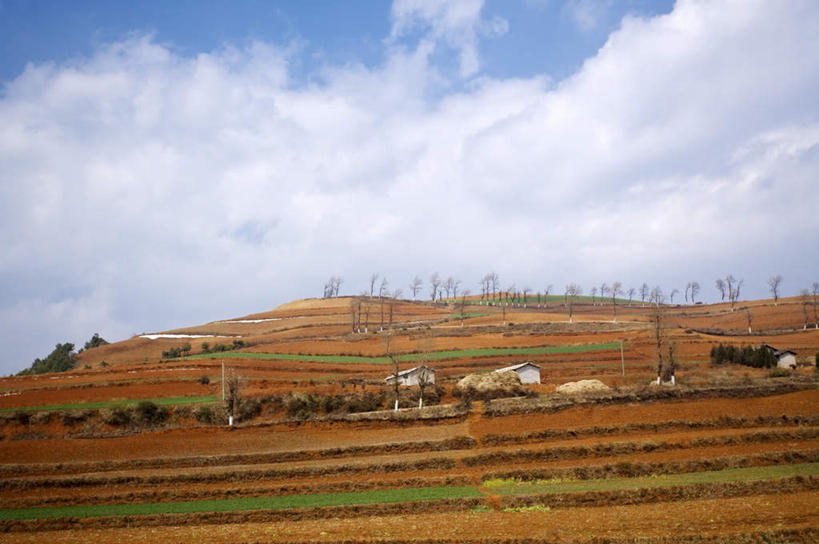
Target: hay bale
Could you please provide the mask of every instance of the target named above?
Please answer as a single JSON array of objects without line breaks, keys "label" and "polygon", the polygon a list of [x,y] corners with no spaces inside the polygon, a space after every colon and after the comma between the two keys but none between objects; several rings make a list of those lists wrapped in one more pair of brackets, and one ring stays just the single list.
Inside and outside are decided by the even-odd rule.
[{"label": "hay bale", "polygon": [[481,374],[471,374],[464,377],[457,383],[456,387],[462,391],[473,390],[480,394],[492,391],[507,389],[518,389],[521,385],[520,377],[514,371],[507,371],[503,372],[492,372]]},{"label": "hay bale", "polygon": [[563,394],[575,394],[593,392],[603,392],[610,391],[610,388],[600,381],[595,379],[589,380],[582,380],[575,382],[571,382],[561,385],[556,388],[556,392]]}]

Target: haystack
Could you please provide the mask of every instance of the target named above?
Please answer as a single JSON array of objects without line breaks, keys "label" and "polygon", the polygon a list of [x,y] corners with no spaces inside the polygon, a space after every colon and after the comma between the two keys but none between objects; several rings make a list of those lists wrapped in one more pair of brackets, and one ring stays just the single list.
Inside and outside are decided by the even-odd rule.
[{"label": "haystack", "polygon": [[595,379],[589,380],[582,380],[575,382],[569,382],[559,386],[555,389],[558,393],[567,394],[574,394],[592,392],[597,392],[610,391],[609,387],[600,381]]},{"label": "haystack", "polygon": [[504,389],[517,390],[521,385],[520,377],[513,371],[507,371],[505,372],[493,372],[482,374],[471,374],[464,377],[458,382],[456,387],[462,391],[471,389],[480,394],[491,391],[495,391]]}]

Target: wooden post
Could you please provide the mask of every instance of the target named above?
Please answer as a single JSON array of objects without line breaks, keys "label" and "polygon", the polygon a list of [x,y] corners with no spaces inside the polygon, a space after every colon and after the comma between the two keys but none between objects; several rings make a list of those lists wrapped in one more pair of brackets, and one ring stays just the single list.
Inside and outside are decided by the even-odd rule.
[{"label": "wooden post", "polygon": [[226,400],[225,399],[225,371],[224,364],[223,360],[221,361],[222,371],[221,387],[222,391],[222,401]]}]

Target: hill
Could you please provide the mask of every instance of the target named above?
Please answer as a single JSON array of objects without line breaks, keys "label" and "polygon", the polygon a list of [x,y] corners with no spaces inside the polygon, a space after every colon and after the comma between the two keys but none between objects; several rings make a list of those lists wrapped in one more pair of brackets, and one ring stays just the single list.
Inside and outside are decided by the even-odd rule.
[{"label": "hill", "polygon": [[[82,351],[70,372],[0,378],[0,529],[9,543],[45,539],[71,543],[89,540],[350,542],[581,541],[631,542],[635,538],[669,538],[668,511],[674,510],[674,534],[668,542],[815,541],[819,531],[816,491],[819,486],[819,396],[814,362],[819,345],[819,329],[804,327],[807,308],[797,298],[712,305],[662,306],[623,302],[613,305],[582,298],[571,302],[555,296],[545,303],[509,304],[472,298],[440,303],[358,297],[298,300],[265,312],[136,337]],[[458,378],[529,360],[541,366],[541,385],[524,385],[525,396],[495,400],[455,397]],[[793,351],[804,366],[791,373],[710,361],[710,350],[719,343],[741,346],[766,344]],[[436,370],[436,384],[424,390],[424,409],[418,409],[419,387],[401,387],[399,412],[391,411],[393,390],[383,379],[394,371],[394,360],[402,370],[422,364]],[[556,393],[557,385],[585,379],[601,380],[609,389],[571,394]],[[666,371],[673,357],[676,383],[657,386],[658,340]],[[228,427],[226,402],[233,387],[235,426]]]}]

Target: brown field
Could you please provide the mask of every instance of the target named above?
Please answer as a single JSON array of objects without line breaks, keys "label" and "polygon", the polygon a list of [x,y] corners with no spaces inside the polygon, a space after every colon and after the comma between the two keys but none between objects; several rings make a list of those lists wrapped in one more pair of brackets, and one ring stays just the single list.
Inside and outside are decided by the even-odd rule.
[{"label": "brown field", "polygon": [[[814,362],[819,343],[810,305],[809,327],[803,331],[805,307],[796,299],[749,301],[736,304],[667,306],[660,309],[664,335],[674,346],[677,386],[655,386],[657,360],[653,307],[639,303],[618,304],[616,324],[610,303],[577,302],[571,324],[563,300],[525,306],[487,306],[473,297],[460,320],[461,305],[345,298],[296,301],[270,311],[166,332],[181,335],[215,335],[207,338],[133,338],[81,353],[75,370],[61,374],[0,378],[0,510],[79,505],[133,504],[447,487],[478,486],[477,498],[265,510],[43,519],[0,521],[3,542],[516,542],[815,542],[819,536],[819,476],[801,476],[761,481],[687,484],[669,487],[514,496],[501,496],[481,484],[497,478],[579,481],[671,475],[819,463],[819,393]],[[441,407],[357,415],[316,410],[311,417],[287,412],[287,394],[377,396],[384,405],[391,390],[382,382],[393,366],[384,360],[310,360],[307,356],[385,357],[384,328],[391,330],[391,351],[400,356],[448,351],[499,348],[565,348],[559,353],[486,355],[470,353],[431,359],[427,364],[436,370]],[[241,378],[242,397],[257,407],[233,428],[223,425],[221,402],[210,407],[217,415],[209,421],[197,415],[202,405],[169,406],[164,421],[119,423],[110,418],[118,401],[220,395],[222,363]],[[542,385],[528,386],[529,398],[458,405],[452,387],[461,376],[530,360],[541,366]],[[739,346],[767,344],[794,351],[803,366],[787,377],[769,377],[770,370],[709,362],[710,348],[720,342]],[[192,355],[202,354],[202,343],[229,344],[241,338],[245,347],[201,358],[161,360],[162,352],[190,341]],[[598,379],[613,388],[610,393],[564,397],[555,392],[556,385],[582,379]],[[619,347],[573,352],[571,346],[622,342],[623,360]],[[353,331],[351,305],[359,305],[367,333]],[[32,407],[78,404],[75,410],[33,411]],[[112,407],[92,410],[81,403],[112,402]],[[262,357],[258,354],[300,354],[300,359]],[[402,360],[402,370],[418,364]]]}]

